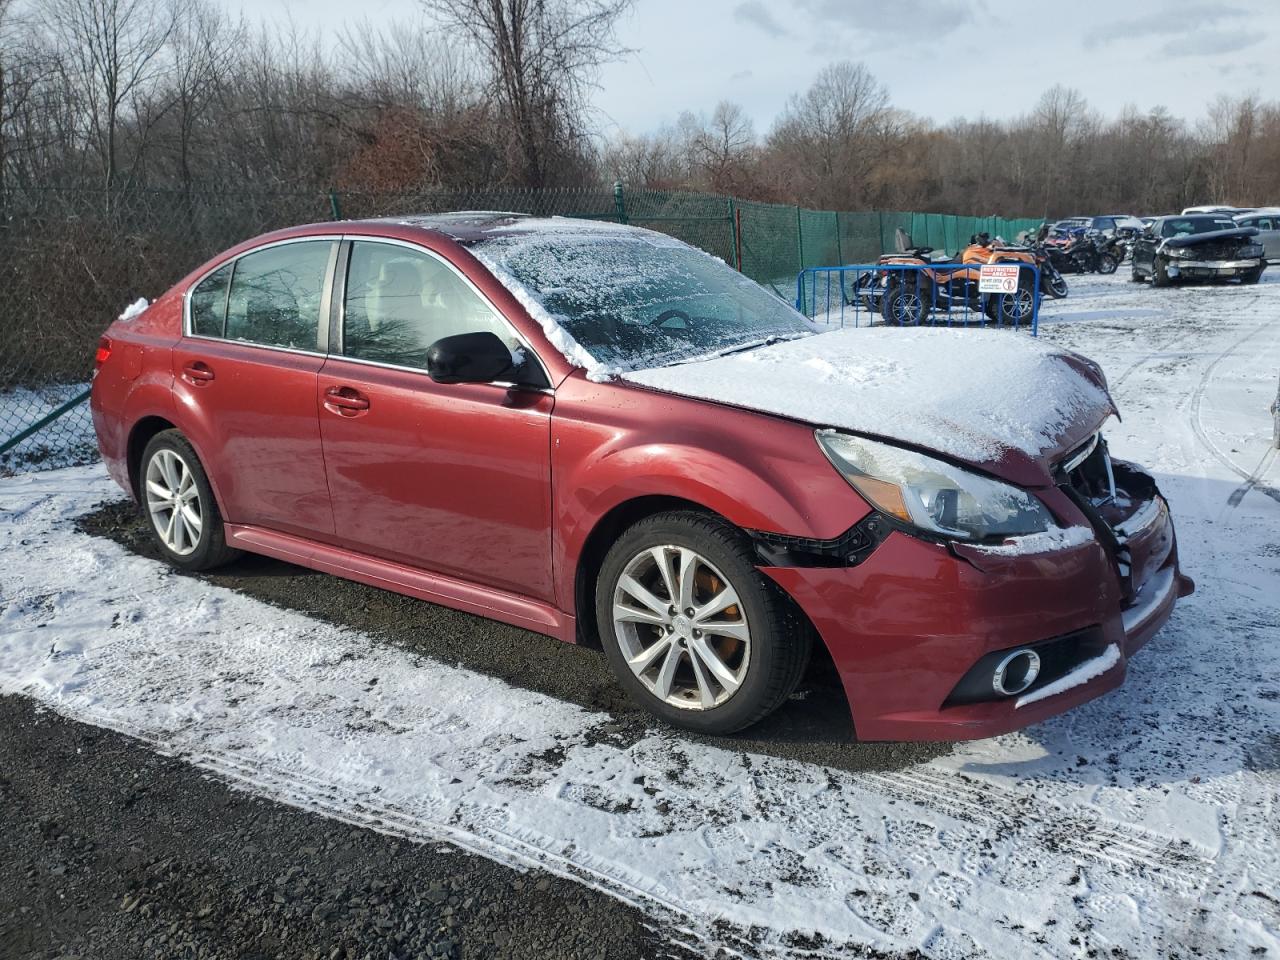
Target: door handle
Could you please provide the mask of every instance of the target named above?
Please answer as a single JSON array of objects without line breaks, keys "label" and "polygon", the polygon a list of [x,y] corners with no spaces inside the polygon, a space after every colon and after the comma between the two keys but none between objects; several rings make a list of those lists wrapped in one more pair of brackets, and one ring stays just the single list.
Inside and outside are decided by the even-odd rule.
[{"label": "door handle", "polygon": [[194,385],[201,385],[215,379],[214,371],[204,361],[193,361],[184,366],[183,371],[184,378]]},{"label": "door handle", "polygon": [[354,416],[369,409],[370,405],[369,399],[350,387],[331,387],[325,390],[324,407],[332,412],[344,416]]}]

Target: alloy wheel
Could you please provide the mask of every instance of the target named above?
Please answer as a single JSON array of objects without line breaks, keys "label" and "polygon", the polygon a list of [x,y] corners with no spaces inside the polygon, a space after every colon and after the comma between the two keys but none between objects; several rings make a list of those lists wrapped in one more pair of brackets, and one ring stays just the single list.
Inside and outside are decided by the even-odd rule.
[{"label": "alloy wheel", "polygon": [[681,709],[708,710],[725,702],[737,692],[747,675],[751,650],[750,627],[738,593],[724,575],[702,556],[687,547],[664,545],[646,549],[628,561],[614,588],[612,613],[615,636],[629,668],[651,694],[667,704]]},{"label": "alloy wheel", "polygon": [[194,552],[199,543],[204,520],[203,507],[193,471],[183,458],[174,450],[163,447],[155,452],[148,463],[145,478],[145,498],[151,521],[163,544],[177,556],[187,556]]}]

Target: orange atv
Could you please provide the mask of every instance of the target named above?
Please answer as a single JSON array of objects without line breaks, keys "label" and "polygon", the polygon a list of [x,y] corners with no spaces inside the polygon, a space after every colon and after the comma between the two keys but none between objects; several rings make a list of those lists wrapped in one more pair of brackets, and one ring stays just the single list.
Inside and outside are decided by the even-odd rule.
[{"label": "orange atv", "polygon": [[1036,261],[1033,253],[1026,249],[993,247],[986,234],[974,236],[958,258],[949,258],[926,247],[914,247],[906,233],[899,228],[896,235],[897,253],[884,255],[876,262],[881,269],[861,275],[856,282],[854,293],[870,313],[880,313],[886,322],[898,325],[922,324],[934,310],[951,316],[959,312],[966,323],[970,314],[980,313],[996,323],[1017,325],[1031,320],[1035,304],[1033,270],[1022,270],[1017,292],[1010,294],[984,294],[979,291],[980,267],[988,263],[1025,263],[1032,267]]}]

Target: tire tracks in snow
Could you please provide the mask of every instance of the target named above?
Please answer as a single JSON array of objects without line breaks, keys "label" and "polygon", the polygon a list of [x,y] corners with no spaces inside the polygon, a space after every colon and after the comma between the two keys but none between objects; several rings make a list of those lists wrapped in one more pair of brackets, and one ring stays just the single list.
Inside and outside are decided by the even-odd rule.
[{"label": "tire tracks in snow", "polygon": [[1250,491],[1255,489],[1280,504],[1280,490],[1261,482],[1276,455],[1276,448],[1270,445],[1254,469],[1249,471],[1239,465],[1222,451],[1210,438],[1203,424],[1201,411],[1204,395],[1213,378],[1213,374],[1220,364],[1234,354],[1239,348],[1262,332],[1277,325],[1274,320],[1265,320],[1225,349],[1206,367],[1193,391],[1189,407],[1189,419],[1192,430],[1205,449],[1223,466],[1243,479],[1244,483],[1237,487],[1228,497],[1228,506],[1235,508]]}]

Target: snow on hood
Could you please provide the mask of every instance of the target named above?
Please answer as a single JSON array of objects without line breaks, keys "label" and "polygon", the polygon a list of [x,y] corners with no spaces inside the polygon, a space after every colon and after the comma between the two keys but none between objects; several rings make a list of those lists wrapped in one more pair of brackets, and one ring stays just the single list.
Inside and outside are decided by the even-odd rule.
[{"label": "snow on hood", "polygon": [[621,374],[625,380],[670,393],[733,405],[825,426],[889,438],[975,463],[997,463],[1011,450],[1035,460],[1063,448],[1063,439],[1093,429],[1115,409],[1100,372],[1084,359],[1009,331],[878,328],[847,328],[744,352],[678,365]]}]

